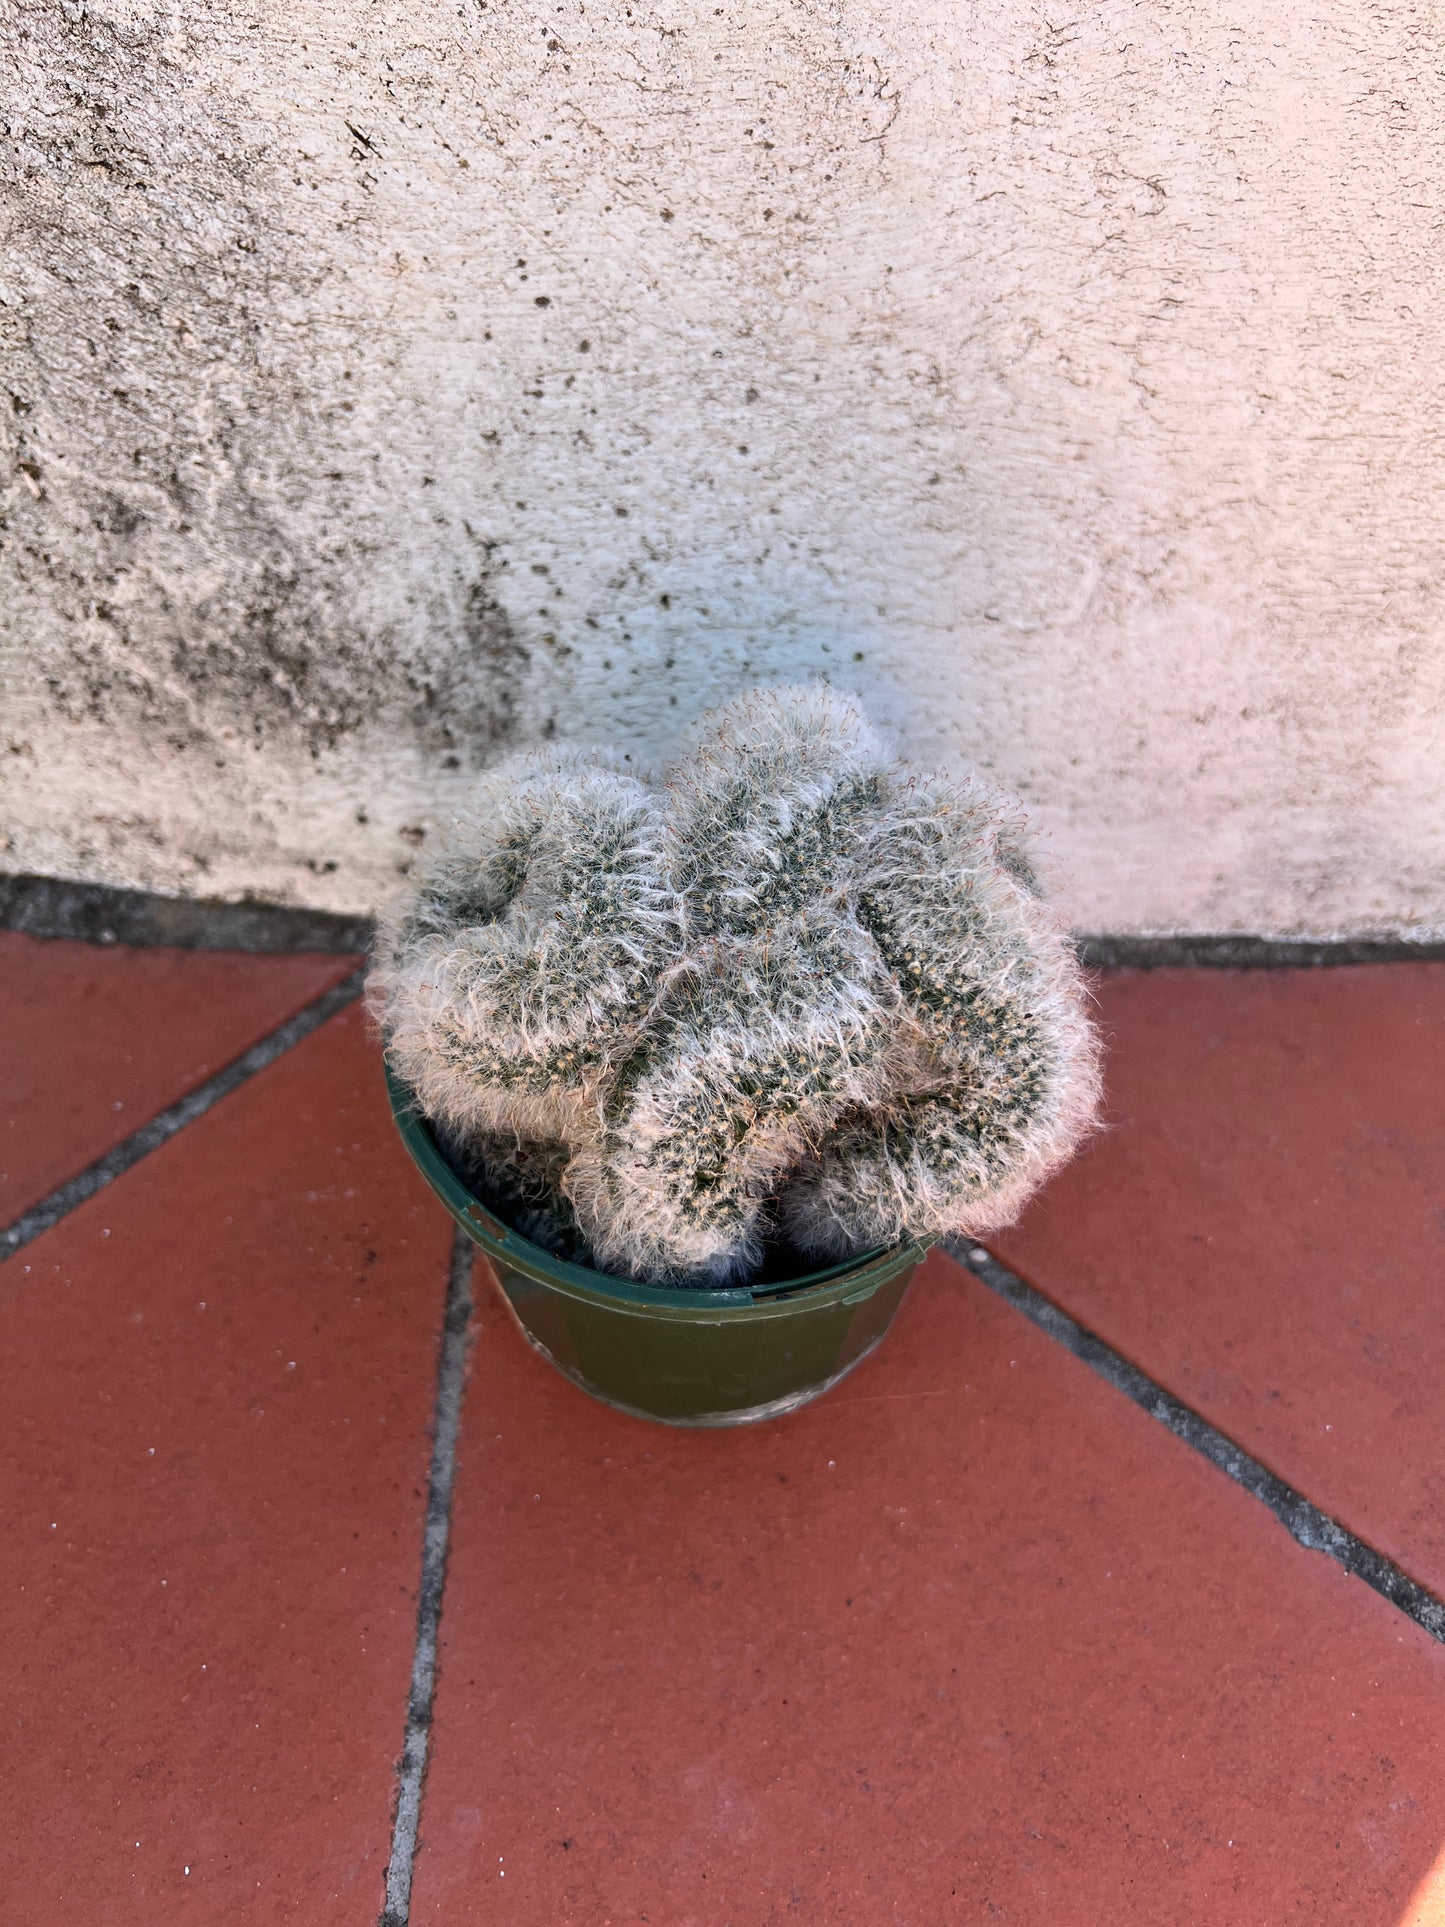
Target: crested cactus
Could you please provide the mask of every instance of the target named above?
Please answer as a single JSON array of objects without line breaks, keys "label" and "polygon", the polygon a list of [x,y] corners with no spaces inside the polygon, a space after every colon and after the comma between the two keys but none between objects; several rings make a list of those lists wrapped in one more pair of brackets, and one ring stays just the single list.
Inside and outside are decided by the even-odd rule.
[{"label": "crested cactus", "polygon": [[969,777],[917,776],[895,760],[850,699],[824,687],[756,691],[702,719],[655,786],[602,752],[532,751],[485,777],[449,838],[384,925],[372,974],[373,1001],[393,1057],[452,1156],[524,1233],[555,1250],[652,1283],[715,1284],[746,1278],[775,1234],[818,1261],[910,1237],[981,1233],[1006,1221],[1087,1130],[1097,1103],[1096,1051],[1079,973],[1066,939],[1039,900],[1014,809]]}]

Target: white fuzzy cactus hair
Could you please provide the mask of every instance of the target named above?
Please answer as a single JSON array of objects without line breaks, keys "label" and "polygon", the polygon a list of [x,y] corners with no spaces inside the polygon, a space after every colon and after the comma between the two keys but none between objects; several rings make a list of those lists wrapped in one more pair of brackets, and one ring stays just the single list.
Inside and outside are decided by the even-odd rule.
[{"label": "white fuzzy cactus hair", "polygon": [[713,1285],[745,1280],[777,1238],[816,1264],[910,1238],[981,1234],[1008,1221],[1093,1124],[1099,1093],[1097,1050],[1082,979],[1067,938],[1038,897],[1017,807],[968,775],[916,774],[896,759],[850,698],[822,685],[753,691],[700,720],[655,785],[605,751],[530,751],[483,777],[461,818],[382,925],[371,975],[371,999],[392,1059],[456,1165],[526,1235],[560,1253],[652,1284]]}]

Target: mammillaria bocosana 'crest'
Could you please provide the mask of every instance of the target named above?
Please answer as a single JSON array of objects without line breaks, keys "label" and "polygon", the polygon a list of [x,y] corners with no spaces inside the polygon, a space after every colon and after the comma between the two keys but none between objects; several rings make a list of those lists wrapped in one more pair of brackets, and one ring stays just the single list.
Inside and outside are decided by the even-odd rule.
[{"label": "mammillaria bocosana 'crest'", "polygon": [[848,696],[813,686],[755,691],[701,719],[658,785],[646,783],[608,751],[534,750],[492,771],[380,932],[371,990],[391,1055],[450,1154],[538,1243],[651,1283],[720,1284],[746,1277],[776,1230],[812,1259],[829,1260],[907,1237],[981,1233],[1013,1218],[1028,1193],[1069,1154],[1093,1119],[1098,1097],[1097,1051],[1073,950],[1037,894],[1016,808],[967,775],[916,774],[895,759]]}]

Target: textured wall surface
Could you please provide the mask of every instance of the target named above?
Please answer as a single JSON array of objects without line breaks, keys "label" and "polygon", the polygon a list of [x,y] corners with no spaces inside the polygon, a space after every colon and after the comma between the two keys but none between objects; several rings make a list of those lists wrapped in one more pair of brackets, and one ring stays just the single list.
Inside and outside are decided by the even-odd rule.
[{"label": "textured wall surface", "polygon": [[476,765],[539,734],[612,737],[648,757],[680,719],[749,682],[825,675],[858,688],[922,759],[970,758],[1025,795],[1069,914],[1091,930],[1433,931],[1445,929],[1444,300],[1440,178],[1445,92],[1440,16],[1414,5],[1275,0],[1054,8],[1021,0],[633,0],[189,0],[0,0],[7,246],[3,277],[3,867],[359,909],[377,902]]}]

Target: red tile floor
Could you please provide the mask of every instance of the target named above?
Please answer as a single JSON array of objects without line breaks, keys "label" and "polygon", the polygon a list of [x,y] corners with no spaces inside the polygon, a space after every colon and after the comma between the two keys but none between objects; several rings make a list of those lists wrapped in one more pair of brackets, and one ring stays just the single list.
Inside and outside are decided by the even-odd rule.
[{"label": "red tile floor", "polygon": [[[466,1302],[448,1225],[395,1142],[360,1007],[342,1009],[15,1252],[0,1277],[4,1735],[0,1916],[18,1924],[443,1922],[445,1927],[746,1927],[1011,1922],[1040,1927],[1445,1927],[1445,1642],[1445,1293],[1445,964],[1308,970],[1118,972],[1098,986],[1109,1046],[1110,1127],[995,1248],[1008,1267],[1132,1366],[1337,1522],[1336,1540],[1395,1576],[1400,1604],[1289,1535],[1268,1506],[948,1256],[928,1260],[886,1345],[823,1401],[773,1425],[725,1433],[655,1428],[590,1403],[524,1347],[478,1263],[470,1330],[443,1343],[445,1307]],[[0,938],[7,1032],[6,1203],[14,1217],[344,977],[346,960],[107,950]]]}]

